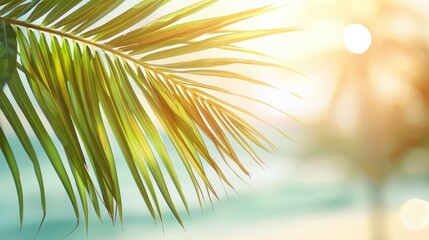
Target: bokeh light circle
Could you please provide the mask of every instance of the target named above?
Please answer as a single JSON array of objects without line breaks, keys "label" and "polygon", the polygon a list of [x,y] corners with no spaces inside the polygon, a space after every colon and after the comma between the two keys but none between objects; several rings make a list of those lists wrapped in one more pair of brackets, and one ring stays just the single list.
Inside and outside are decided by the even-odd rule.
[{"label": "bokeh light circle", "polygon": [[401,209],[401,217],[403,222],[405,226],[408,230],[417,230],[422,228],[429,224],[429,203],[425,201],[417,199],[411,199],[404,204]]},{"label": "bokeh light circle", "polygon": [[369,30],[364,26],[360,24],[352,24],[347,26],[344,30],[343,35],[343,39],[345,47],[351,52],[357,54],[362,54],[367,51],[371,44],[372,40],[371,34]]}]

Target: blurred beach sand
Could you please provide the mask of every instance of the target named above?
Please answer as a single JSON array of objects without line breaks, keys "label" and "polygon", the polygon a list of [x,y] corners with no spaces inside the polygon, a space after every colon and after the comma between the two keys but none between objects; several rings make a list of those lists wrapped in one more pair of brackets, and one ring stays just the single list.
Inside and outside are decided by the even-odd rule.
[{"label": "blurred beach sand", "polygon": [[[286,240],[341,240],[345,239],[350,240],[372,240],[370,233],[371,229],[368,213],[362,211],[360,212],[328,213],[315,216],[302,217],[293,221],[285,220],[277,220],[262,222],[252,226],[248,226],[234,230],[234,231],[222,236],[217,236],[205,239],[216,240]],[[399,211],[390,211],[386,216],[386,227],[385,225],[386,240],[425,240],[429,239],[429,227],[418,230],[408,231],[404,226],[401,220]]]}]

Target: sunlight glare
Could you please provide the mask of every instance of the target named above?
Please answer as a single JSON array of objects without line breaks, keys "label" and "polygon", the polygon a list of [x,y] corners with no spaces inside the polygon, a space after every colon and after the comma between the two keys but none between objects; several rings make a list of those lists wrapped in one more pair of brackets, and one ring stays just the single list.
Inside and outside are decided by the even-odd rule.
[{"label": "sunlight glare", "polygon": [[364,26],[360,24],[352,24],[347,26],[344,30],[343,37],[344,44],[347,49],[351,52],[357,54],[362,54],[367,51],[371,44],[372,39],[371,38],[371,34],[369,30]]},{"label": "sunlight glare", "polygon": [[[255,86],[253,89],[253,96],[257,99],[268,104],[278,107],[279,104],[282,105],[282,103],[286,103],[287,99],[284,93],[283,94],[275,90],[268,88],[259,86]],[[272,108],[265,106],[258,106],[258,110],[262,113],[271,115],[272,116],[280,116],[283,114],[282,113]]]}]

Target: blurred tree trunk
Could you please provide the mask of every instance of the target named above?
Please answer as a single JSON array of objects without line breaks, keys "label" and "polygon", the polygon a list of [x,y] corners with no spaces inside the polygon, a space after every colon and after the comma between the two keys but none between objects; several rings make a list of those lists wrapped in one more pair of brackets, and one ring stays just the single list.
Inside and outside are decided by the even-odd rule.
[{"label": "blurred tree trunk", "polygon": [[384,182],[379,182],[371,181],[369,186],[370,190],[370,209],[371,217],[370,222],[371,240],[387,240],[386,229],[386,223],[385,204],[383,190],[384,186]]},{"label": "blurred tree trunk", "polygon": [[[383,191],[385,180],[388,170],[388,163],[383,155],[384,144],[387,139],[383,130],[385,122],[384,116],[380,115],[375,94],[368,71],[368,59],[358,55],[354,55],[355,68],[358,85],[358,89],[360,100],[360,137],[361,141],[360,145],[361,149],[363,163],[362,167],[367,176],[369,183],[369,192],[370,202],[369,207],[370,213],[370,217],[369,221],[372,240],[387,240],[385,229],[386,222],[385,215],[385,204],[383,196]],[[372,54],[371,48],[366,54],[368,55]]]}]

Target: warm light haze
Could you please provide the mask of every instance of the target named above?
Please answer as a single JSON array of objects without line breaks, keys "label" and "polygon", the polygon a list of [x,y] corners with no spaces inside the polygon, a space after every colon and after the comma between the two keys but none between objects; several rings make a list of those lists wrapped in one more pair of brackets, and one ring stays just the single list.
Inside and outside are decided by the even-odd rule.
[{"label": "warm light haze", "polygon": [[[131,129],[118,124],[118,129],[107,128],[105,141],[112,143],[123,204],[123,224],[118,217],[113,226],[104,207],[112,203],[99,201],[103,223],[97,218],[97,212],[89,200],[91,195],[104,197],[98,184],[94,193],[88,193],[89,229],[87,239],[94,240],[340,240],[429,240],[429,0],[220,0],[173,24],[220,16],[268,5],[280,8],[242,21],[228,20],[225,29],[213,30],[213,36],[249,32],[239,37],[244,39],[261,29],[268,30],[293,27],[293,31],[285,31],[219,47],[214,43],[196,45],[204,50],[194,52],[184,47],[207,38],[208,34],[193,39],[178,30],[155,36],[156,40],[139,38],[140,43],[121,39],[115,42],[112,36],[97,35],[114,52],[132,53],[135,46],[140,46],[141,55],[132,55],[144,64],[157,67],[165,72],[152,82],[111,85],[112,93],[103,95],[104,99],[120,99],[128,104],[117,109],[132,109],[134,96],[144,107],[165,110],[171,114],[157,116],[155,111],[148,111],[148,118],[160,117],[140,139],[149,138],[153,132],[159,131],[162,141],[143,143],[136,137],[131,143],[129,156],[155,156],[159,161],[161,168],[150,168],[148,162],[137,162],[147,173],[136,172],[149,193],[147,182],[152,182],[153,194],[158,197],[159,205],[152,204],[156,223],[131,174],[121,150],[121,138],[114,138],[114,131],[126,130],[125,138],[146,127],[134,112],[128,115],[110,111],[111,115],[137,122]],[[19,222],[19,206],[15,184],[4,155],[0,154],[0,239],[54,239],[77,240],[85,239],[86,233],[83,210],[76,185],[72,184],[80,211],[80,225],[72,232],[76,224],[75,213],[68,196],[28,120],[21,121],[40,161],[46,190],[47,215],[38,234],[38,229],[43,215],[35,171],[22,144],[0,108],[0,124],[8,138],[20,171],[24,195],[24,219],[21,232]],[[218,112],[205,95],[197,99],[189,89],[203,89],[225,102],[225,108],[246,120],[274,144],[274,151],[270,153],[251,141],[264,141],[251,127],[244,125],[235,117],[226,118],[229,112]],[[172,0],[128,31],[160,18],[160,22],[166,22],[170,13],[186,6],[205,1]],[[170,143],[166,130],[169,123],[171,133],[177,128],[214,132],[218,130],[214,122],[222,122],[222,129],[230,129],[226,134],[192,134],[181,129],[176,131],[178,141],[197,143],[190,148]],[[170,156],[181,185],[166,177],[166,185],[170,191],[163,191],[165,184],[153,175],[170,173],[168,164],[162,165],[164,147]],[[244,64],[240,62],[224,66],[214,64],[212,59],[234,58],[270,63]],[[213,160],[221,170],[227,169],[224,177],[216,172],[210,162],[198,163],[206,158],[200,148],[214,151]],[[133,0],[125,0],[116,10],[105,17],[106,22],[137,3]],[[62,145],[46,117],[40,117],[56,148]],[[183,97],[181,103],[194,104],[198,109],[194,111],[179,106],[177,99],[164,96],[174,92]],[[249,172],[248,177],[236,162],[230,161],[229,147],[237,149],[234,153]],[[165,199],[172,199],[183,222],[182,228]],[[194,78],[192,83],[179,78],[177,87],[167,78],[176,73],[185,78]],[[170,56],[168,36],[180,47],[177,55]],[[107,88],[104,84],[90,85],[94,76],[75,88],[84,90],[92,86]],[[117,97],[126,90],[139,88],[135,95]],[[230,70],[247,77],[239,79],[221,72]],[[61,105],[46,98],[47,110]],[[73,102],[64,101],[64,105],[80,102],[79,95],[72,95]],[[89,163],[86,171],[95,179],[94,167]],[[13,88],[4,87],[4,96],[11,97]],[[164,87],[155,94],[151,92],[158,82]],[[188,66],[196,58],[209,60],[195,63],[195,68]],[[65,84],[57,88],[64,92],[74,86]],[[106,113],[93,118],[106,123]],[[184,206],[180,191],[185,192],[188,209]],[[210,115],[193,123],[190,117]],[[95,58],[90,61],[108,63],[107,58]],[[157,100],[167,98],[162,102],[149,102],[145,95]],[[208,188],[201,175],[208,178],[213,185]],[[41,69],[35,56],[33,71]],[[11,1],[0,1],[0,11]],[[258,55],[239,49],[249,49],[263,53]],[[37,114],[43,116],[42,108],[35,104]],[[105,150],[105,144],[87,147]],[[253,155],[259,155],[263,163],[252,160]],[[146,145],[145,152],[136,150],[139,145]],[[64,158],[66,151],[59,147],[59,155]],[[11,109],[18,109],[18,103],[13,100]],[[189,36],[202,30],[190,29]],[[216,188],[218,196],[207,193]],[[231,39],[218,37],[219,41],[227,42]],[[87,69],[75,67],[78,74]],[[25,119],[24,113],[18,112],[19,119]],[[149,38],[154,25],[145,34]],[[97,52],[96,47],[89,47],[88,51]],[[30,36],[23,27],[23,37]],[[66,167],[69,176],[76,174]],[[42,96],[49,91],[41,87]],[[92,108],[100,103],[88,102]],[[176,152],[189,154],[188,159]],[[62,116],[70,116],[74,113],[64,112]],[[65,120],[58,118],[60,128]],[[25,89],[30,92],[30,85],[25,83]],[[37,98],[29,94],[31,103]],[[233,45],[235,52],[226,51]],[[199,70],[200,65],[211,71]],[[179,62],[173,70],[167,68]],[[234,130],[244,132],[236,136]],[[213,145],[213,138],[221,143]],[[223,177],[235,188],[229,187]],[[107,183],[103,189],[111,190]],[[46,48],[56,48],[53,43]],[[129,72],[136,66],[130,64]],[[100,135],[100,128],[93,128]],[[81,156],[90,157],[85,151]],[[50,43],[52,33],[46,39]],[[241,111],[230,104],[246,110]],[[93,123],[82,121],[81,125]]]}]

